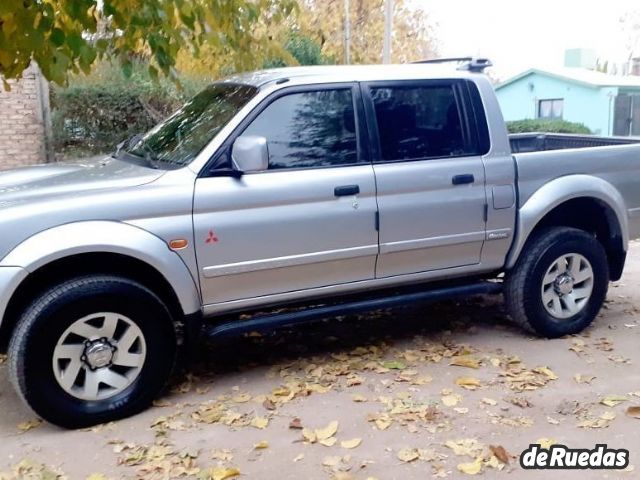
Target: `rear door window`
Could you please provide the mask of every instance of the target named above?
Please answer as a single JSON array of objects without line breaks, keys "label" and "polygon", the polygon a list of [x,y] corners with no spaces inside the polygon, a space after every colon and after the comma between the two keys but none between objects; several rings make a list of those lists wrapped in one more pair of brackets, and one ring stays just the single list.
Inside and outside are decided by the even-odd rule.
[{"label": "rear door window", "polygon": [[380,146],[380,160],[384,162],[478,155],[477,142],[472,142],[459,99],[460,95],[454,84],[418,85],[413,83],[409,85],[375,86],[370,87],[370,94],[374,109]]}]

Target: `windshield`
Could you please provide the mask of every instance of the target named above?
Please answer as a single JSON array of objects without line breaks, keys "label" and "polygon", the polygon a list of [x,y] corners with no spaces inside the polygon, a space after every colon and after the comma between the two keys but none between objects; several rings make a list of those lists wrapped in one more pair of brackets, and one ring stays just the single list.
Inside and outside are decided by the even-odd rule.
[{"label": "windshield", "polygon": [[189,101],[179,110],[144,135],[135,137],[122,148],[118,157],[123,154],[141,158],[155,168],[171,167],[175,168],[189,164],[211,140],[258,91],[254,86],[218,83],[207,87]]}]

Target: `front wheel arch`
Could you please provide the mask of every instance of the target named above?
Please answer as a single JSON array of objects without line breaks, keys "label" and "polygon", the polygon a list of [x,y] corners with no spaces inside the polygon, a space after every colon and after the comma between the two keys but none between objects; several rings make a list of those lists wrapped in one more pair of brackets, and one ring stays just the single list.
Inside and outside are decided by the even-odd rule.
[{"label": "front wheel arch", "polygon": [[20,317],[32,300],[53,285],[65,280],[87,275],[115,275],[132,280],[148,288],[161,298],[170,311],[180,337],[178,342],[183,343],[182,333],[184,329],[183,322],[187,317],[175,292],[168,280],[156,269],[150,265],[136,258],[120,254],[108,252],[93,252],[79,254],[61,258],[43,266],[31,273],[19,284],[7,306],[0,328],[0,351],[5,349]]}]

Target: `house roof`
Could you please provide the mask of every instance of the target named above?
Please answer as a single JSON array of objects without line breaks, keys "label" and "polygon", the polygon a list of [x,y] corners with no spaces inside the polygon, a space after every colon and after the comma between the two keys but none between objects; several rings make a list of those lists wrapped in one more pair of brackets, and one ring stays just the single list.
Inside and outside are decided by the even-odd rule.
[{"label": "house roof", "polygon": [[595,88],[608,87],[636,88],[640,89],[640,76],[634,76],[630,75],[626,76],[606,74],[602,72],[590,70],[582,68],[566,67],[561,68],[547,69],[532,68],[514,76],[501,83],[496,86],[496,90],[513,83],[532,74],[537,74],[557,78],[562,80]]}]

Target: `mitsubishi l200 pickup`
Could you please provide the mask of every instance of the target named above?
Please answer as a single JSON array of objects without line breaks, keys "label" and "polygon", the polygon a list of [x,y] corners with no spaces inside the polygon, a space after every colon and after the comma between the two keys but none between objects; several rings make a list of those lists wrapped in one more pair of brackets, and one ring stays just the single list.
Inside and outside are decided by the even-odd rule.
[{"label": "mitsubishi l200 pickup", "polygon": [[412,302],[476,294],[504,294],[509,314],[516,323],[544,337],[557,337],[582,331],[594,320],[605,299],[609,282],[621,278],[630,239],[640,237],[640,145],[630,140],[548,135],[509,136],[492,85],[472,60],[462,69],[430,64],[302,67],[253,72],[213,83],[152,130],[122,143],[112,155],[91,164],[52,164],[11,170],[0,174],[0,333],[8,347],[8,366],[13,384],[26,403],[42,418],[67,428],[82,427],[128,416],[146,408],[166,384],[178,352],[191,347],[200,336],[214,337],[255,331]]}]

